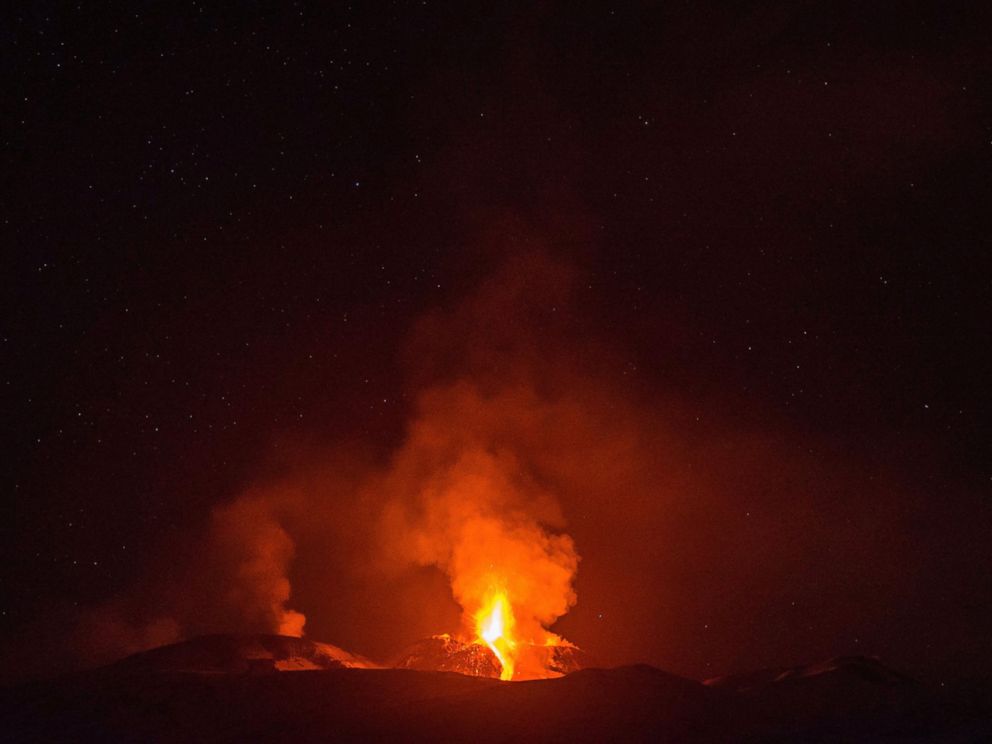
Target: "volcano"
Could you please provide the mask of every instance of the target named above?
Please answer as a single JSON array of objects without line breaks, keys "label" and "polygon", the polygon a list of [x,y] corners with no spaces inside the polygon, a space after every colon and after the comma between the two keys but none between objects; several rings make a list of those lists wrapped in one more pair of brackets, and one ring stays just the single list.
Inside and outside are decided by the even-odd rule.
[{"label": "volcano", "polygon": [[[397,657],[390,666],[397,668],[425,671],[450,671],[468,675],[500,679],[503,666],[493,651],[482,643],[458,640],[447,634],[441,634],[416,642]],[[524,645],[520,650],[521,672],[514,676],[515,681],[553,678],[594,666],[588,655],[576,646],[569,644],[552,645]]]},{"label": "volcano", "polygon": [[[955,693],[923,684],[868,657],[844,657],[806,666],[766,670],[697,682],[645,665],[612,668],[584,668],[552,678],[520,682],[500,682],[490,649],[441,636],[413,645],[406,657],[407,668],[384,668],[333,645],[292,637],[211,635],[144,652],[102,668],[0,690],[4,741],[289,741],[368,740],[506,742],[511,741],[668,741],[677,742],[774,741],[778,742],[987,741],[992,737],[992,707],[987,688],[976,686]],[[414,665],[457,667],[466,663],[471,674],[415,669]]]},{"label": "volcano", "polygon": [[499,679],[502,667],[496,655],[485,644],[461,642],[447,634],[440,634],[414,643],[395,659],[391,667],[422,671],[455,672],[471,676]]},{"label": "volcano", "polygon": [[271,671],[294,671],[345,668],[378,668],[374,662],[331,645],[297,637],[269,634],[242,635],[217,634],[201,636],[179,643],[164,646],[130,656],[111,666],[120,673],[173,673],[177,672],[227,674],[256,673]]}]

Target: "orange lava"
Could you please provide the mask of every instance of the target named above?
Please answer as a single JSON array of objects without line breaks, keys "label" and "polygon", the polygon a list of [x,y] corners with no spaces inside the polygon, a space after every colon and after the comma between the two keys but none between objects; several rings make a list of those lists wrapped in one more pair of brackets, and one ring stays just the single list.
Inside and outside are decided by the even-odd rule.
[{"label": "orange lava", "polygon": [[515,624],[511,606],[504,591],[500,590],[493,593],[489,600],[475,616],[478,636],[493,652],[501,664],[500,679],[507,681],[513,678],[517,644],[513,634]]}]

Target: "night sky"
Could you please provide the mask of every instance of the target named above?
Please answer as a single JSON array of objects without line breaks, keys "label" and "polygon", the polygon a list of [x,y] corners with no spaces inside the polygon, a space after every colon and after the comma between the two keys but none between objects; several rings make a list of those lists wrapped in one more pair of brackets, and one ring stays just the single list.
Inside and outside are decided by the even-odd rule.
[{"label": "night sky", "polygon": [[[589,3],[491,4],[439,3],[246,5],[230,13],[199,3],[58,4],[26,3],[2,24],[0,395],[3,429],[0,600],[4,676],[18,677],[100,661],[152,644],[165,621],[167,635],[272,629],[229,605],[231,567],[210,528],[245,503],[262,503],[295,543],[289,605],[307,614],[306,635],[381,659],[458,617],[445,580],[435,568],[384,569],[376,491],[418,416],[484,431],[553,496],[582,559],[575,586],[579,602],[554,628],[608,664],[641,661],[694,678],[852,653],[876,654],[895,667],[939,678],[978,674],[992,667],[992,406],[990,402],[992,71],[988,12],[944,3]],[[423,392],[468,383],[482,400],[446,397]]]}]

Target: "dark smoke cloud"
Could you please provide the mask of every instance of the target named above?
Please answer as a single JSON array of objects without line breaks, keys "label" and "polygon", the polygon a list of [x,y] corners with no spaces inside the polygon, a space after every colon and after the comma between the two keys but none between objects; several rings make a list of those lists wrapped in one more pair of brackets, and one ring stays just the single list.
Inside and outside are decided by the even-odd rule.
[{"label": "dark smoke cloud", "polygon": [[906,616],[907,648],[918,629],[909,619],[919,601],[916,585],[954,567],[955,555],[929,562],[925,523],[934,515],[882,465],[860,462],[826,441],[798,433],[765,409],[690,397],[638,377],[636,350],[621,348],[596,316],[594,292],[580,269],[533,251],[508,261],[453,307],[433,310],[413,323],[403,357],[409,373],[409,419],[403,439],[386,456],[360,442],[291,446],[292,455],[240,496],[217,508],[201,536],[183,543],[187,555],[169,560],[169,580],[150,581],[126,600],[89,611],[79,626],[78,648],[90,658],[106,658],[202,631],[303,631],[312,636],[382,660],[419,636],[462,629],[461,607],[471,609],[476,551],[492,551],[527,578],[519,590],[531,598],[525,622],[533,633],[550,626],[606,662],[648,661],[695,677],[855,651],[900,655],[900,641],[887,636],[895,616]]}]

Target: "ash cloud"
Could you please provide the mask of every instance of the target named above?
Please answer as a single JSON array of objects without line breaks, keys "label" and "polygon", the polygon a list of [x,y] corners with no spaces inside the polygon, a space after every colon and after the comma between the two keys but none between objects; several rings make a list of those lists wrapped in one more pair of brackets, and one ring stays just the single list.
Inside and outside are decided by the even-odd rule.
[{"label": "ash cloud", "polygon": [[[366,607],[365,625],[383,605],[403,605],[383,613],[372,623],[385,638],[398,637],[390,622],[401,628],[419,626],[414,612],[433,617],[424,604],[444,606],[440,626],[429,630],[471,633],[470,621],[495,579],[513,598],[520,637],[542,644],[548,637],[547,629],[576,603],[574,582],[580,558],[553,484],[541,482],[523,443],[556,413],[547,393],[539,392],[539,370],[532,367],[548,327],[567,306],[574,270],[537,253],[512,259],[452,310],[430,312],[414,324],[404,354],[411,384],[412,411],[404,439],[383,464],[336,446],[298,449],[280,477],[263,480],[232,501],[214,508],[209,526],[187,560],[171,567],[177,579],[140,592],[140,601],[129,601],[130,615],[144,617],[126,624],[119,619],[127,613],[119,602],[87,612],[84,623],[92,657],[126,653],[161,642],[164,636],[151,629],[169,627],[168,640],[213,629],[302,634],[308,618],[293,605],[293,561],[300,545],[308,598],[320,606],[319,583],[325,581],[330,594],[346,597],[311,614],[349,615],[341,603]],[[438,596],[438,586],[417,570],[434,567],[448,579],[447,597]],[[328,463],[349,461],[347,477]],[[356,586],[387,586],[396,586],[366,593]],[[421,590],[429,595],[422,603],[409,598]],[[452,599],[461,607],[459,614],[450,612]],[[151,613],[141,607],[167,610]]]},{"label": "ash cloud", "polygon": [[577,599],[572,584],[580,561],[573,538],[562,531],[566,523],[554,494],[539,484],[509,442],[500,444],[500,428],[520,412],[520,401],[504,394],[486,398],[466,382],[424,393],[419,403],[419,415],[383,484],[391,496],[386,505],[380,534],[385,554],[396,561],[440,568],[450,578],[453,595],[465,612],[465,632],[472,638],[471,620],[493,589],[505,590],[514,604],[518,633],[528,642],[543,643],[548,638],[543,630],[567,612]]},{"label": "ash cloud", "polygon": [[201,632],[303,632],[382,661],[419,638],[440,632],[464,632],[490,564],[479,556],[494,556],[527,608],[520,629],[536,641],[547,631],[562,634],[606,663],[646,661],[692,677],[852,652],[899,653],[888,633],[893,614],[914,606],[916,583],[949,568],[926,563],[926,510],[898,480],[810,435],[798,435],[773,415],[682,394],[632,373],[636,352],[613,343],[609,327],[596,317],[590,284],[576,268],[537,250],[511,258],[454,306],[431,311],[413,322],[403,356],[408,378],[409,415],[401,439],[385,453],[366,442],[287,443],[284,458],[240,496],[216,508],[203,532],[168,551],[157,576],[126,599],[86,613],[84,646],[104,658]]},{"label": "ash cloud", "polygon": [[295,542],[279,520],[282,503],[272,492],[251,490],[235,500],[215,507],[201,536],[184,545],[172,545],[148,583],[124,596],[85,610],[73,633],[72,643],[78,656],[89,664],[100,663],[205,632],[267,632],[301,636],[307,618],[288,606],[291,593],[289,570],[295,551]]},{"label": "ash cloud", "polygon": [[306,619],[302,613],[288,608],[291,591],[288,571],[295,549],[294,541],[273,515],[271,505],[263,498],[243,498],[214,510],[211,551],[227,564],[220,577],[231,576],[231,581],[218,587],[223,594],[222,603],[234,609],[246,624],[264,628],[283,635],[302,636]]}]

